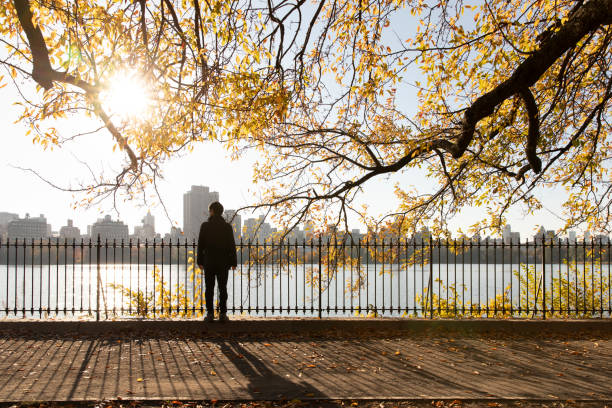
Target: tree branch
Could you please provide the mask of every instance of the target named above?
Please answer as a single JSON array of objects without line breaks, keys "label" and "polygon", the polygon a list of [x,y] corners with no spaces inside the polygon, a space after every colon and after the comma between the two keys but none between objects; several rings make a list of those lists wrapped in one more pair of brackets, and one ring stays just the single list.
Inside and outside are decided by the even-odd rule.
[{"label": "tree branch", "polygon": [[524,102],[527,111],[529,124],[528,125],[528,131],[526,151],[526,156],[531,168],[536,174],[541,172],[542,163],[536,153],[536,150],[540,135],[539,126],[538,108],[534,97],[529,88],[524,88],[520,90],[520,95]]},{"label": "tree branch", "polygon": [[45,89],[49,89],[53,87],[52,69],[47,48],[40,27],[33,24],[33,15],[30,8],[30,4],[28,0],[13,0],[17,13],[20,24],[24,30],[29,43],[29,47],[32,54],[33,64],[32,78]]}]

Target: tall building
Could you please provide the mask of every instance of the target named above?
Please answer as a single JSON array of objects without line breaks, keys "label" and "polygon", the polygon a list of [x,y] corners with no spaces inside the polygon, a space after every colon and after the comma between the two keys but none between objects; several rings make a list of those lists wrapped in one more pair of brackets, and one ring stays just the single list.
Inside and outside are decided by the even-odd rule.
[{"label": "tall building", "polygon": [[7,236],[7,231],[8,223],[19,218],[17,214],[10,213],[6,212],[0,212],[0,241],[5,240],[6,240]]},{"label": "tall building", "polygon": [[305,238],[305,234],[303,230],[296,226],[288,232],[286,236],[286,240],[291,244],[293,244],[297,242],[300,243],[304,242]]},{"label": "tall building", "polygon": [[276,228],[272,228],[270,224],[264,221],[265,217],[263,215],[258,218],[249,218],[244,221],[243,234],[243,241],[249,241],[249,240],[253,242],[257,241],[261,243],[265,241],[270,238],[273,233],[277,232]]},{"label": "tall building", "polygon": [[9,222],[7,226],[7,237],[10,239],[21,239],[25,238],[30,239],[34,239],[49,238],[49,226],[46,219],[42,213],[39,217],[30,217],[28,213],[26,216],[23,220],[18,218]]},{"label": "tall building", "polygon": [[209,217],[208,206],[215,201],[219,201],[219,192],[209,191],[209,187],[203,186],[192,186],[190,191],[186,192],[183,196],[183,225],[184,237],[190,242],[198,238],[199,231],[201,224]]},{"label": "tall building", "polygon": [[149,210],[142,220],[142,225],[134,227],[134,238],[145,240],[152,240],[156,238],[155,229],[155,218],[151,214]]},{"label": "tall building", "polygon": [[306,240],[310,240],[314,238],[316,232],[315,227],[312,221],[308,220],[304,223],[304,232],[305,238]]},{"label": "tall building", "polygon": [[242,225],[241,216],[235,212],[237,210],[225,210],[224,213],[224,217],[232,226],[235,241],[238,242],[240,238]]},{"label": "tall building", "polygon": [[155,217],[151,215],[150,211],[150,209],[142,220],[143,227],[144,226],[148,226],[153,228],[153,232],[155,229]]},{"label": "tall building", "polygon": [[577,238],[576,231],[572,230],[570,230],[568,234],[569,241],[572,243],[575,243]]},{"label": "tall building", "polygon": [[546,236],[546,231],[544,227],[542,225],[534,236],[533,238],[534,242],[539,243],[541,243]]},{"label": "tall building", "polygon": [[68,219],[67,221],[67,225],[61,227],[59,233],[59,237],[62,239],[68,239],[70,240],[75,239],[79,239],[81,235],[80,234],[80,230],[79,228],[74,226],[73,224],[73,220]]},{"label": "tall building", "polygon": [[261,215],[258,220],[258,226],[259,228],[257,232],[257,239],[261,242],[263,242],[269,238],[273,232],[276,232],[276,229],[273,229],[270,224],[264,221],[265,217]]},{"label": "tall building", "polygon": [[244,241],[249,241],[254,242],[256,238],[256,234],[258,225],[258,220],[255,218],[249,218],[244,221],[244,224],[242,236]]},{"label": "tall building", "polygon": [[128,226],[119,220],[115,221],[111,219],[110,215],[106,215],[103,219],[99,219],[90,227],[90,234],[92,241],[96,241],[99,236],[102,241],[110,240],[109,241],[115,240],[119,241],[123,239],[127,241],[129,236]]},{"label": "tall building", "polygon": [[508,244],[510,243],[512,239],[512,235],[511,226],[508,224],[506,224],[503,230],[502,236],[504,244]]},{"label": "tall building", "polygon": [[0,212],[0,225],[6,225],[11,221],[15,220],[19,218],[18,214],[11,213],[5,212]]},{"label": "tall building", "polygon": [[184,235],[181,229],[177,227],[173,226],[172,225],[170,232],[165,235],[164,240],[167,242],[171,242],[174,244],[178,244],[183,243],[185,242]]}]

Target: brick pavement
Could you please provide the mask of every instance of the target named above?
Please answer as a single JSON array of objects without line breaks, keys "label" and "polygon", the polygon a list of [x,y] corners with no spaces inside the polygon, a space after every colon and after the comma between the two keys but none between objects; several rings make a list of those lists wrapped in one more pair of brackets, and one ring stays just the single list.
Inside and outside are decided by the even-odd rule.
[{"label": "brick pavement", "polygon": [[432,331],[424,334],[373,332],[357,328],[352,332],[302,334],[298,331],[290,333],[240,333],[230,328],[241,323],[231,321],[226,332],[132,332],[87,334],[72,332],[57,333],[29,331],[9,332],[0,324],[0,401],[91,401],[107,399],[165,400],[177,399],[194,400],[323,398],[327,399],[378,398],[432,399],[455,398],[612,400],[612,337],[607,333],[547,334],[518,336],[510,332],[472,334]]}]

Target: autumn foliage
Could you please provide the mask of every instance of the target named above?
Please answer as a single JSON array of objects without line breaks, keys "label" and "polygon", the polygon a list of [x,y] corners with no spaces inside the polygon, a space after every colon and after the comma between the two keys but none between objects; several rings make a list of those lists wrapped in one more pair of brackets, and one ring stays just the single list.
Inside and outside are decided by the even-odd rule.
[{"label": "autumn foliage", "polygon": [[[253,149],[260,156],[252,178],[261,188],[254,206],[273,208],[278,220],[289,227],[310,218],[320,225],[346,222],[351,213],[367,218],[367,212],[353,204],[363,185],[384,181],[387,174],[398,173],[403,177],[397,187],[397,229],[413,231],[428,223],[437,235],[446,231],[447,220],[467,207],[483,207],[482,220],[472,229],[501,227],[507,209],[519,205],[531,213],[542,206],[535,192],[552,187],[565,191],[564,216],[568,228],[584,221],[593,229],[608,229],[610,218],[609,130],[612,0],[562,1],[466,1],[386,0],[365,2],[352,0],[307,2],[284,0],[262,2],[240,1],[86,1],[80,2],[14,0],[0,4],[0,31],[4,49],[1,62],[18,84],[23,77],[38,85],[38,92],[28,92],[21,119],[31,124],[33,140],[44,147],[61,144],[70,137],[56,130],[56,122],[87,114],[104,126],[92,139],[111,136],[126,164],[116,175],[98,177],[78,188],[90,199],[122,191],[130,197],[156,184],[166,160],[207,140],[221,141],[236,160]],[[114,74],[127,70],[139,73],[153,101],[146,116],[124,120],[106,109],[101,97]],[[430,191],[414,191],[410,178],[418,168],[431,178]]]}]

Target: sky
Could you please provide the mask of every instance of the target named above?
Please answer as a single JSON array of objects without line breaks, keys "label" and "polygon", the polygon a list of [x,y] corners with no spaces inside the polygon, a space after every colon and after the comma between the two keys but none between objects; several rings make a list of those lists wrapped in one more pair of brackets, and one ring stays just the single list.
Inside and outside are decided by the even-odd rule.
[{"label": "sky", "polygon": [[[84,234],[90,224],[107,214],[120,219],[129,225],[131,232],[149,209],[156,219],[156,231],[163,234],[169,231],[171,225],[182,227],[182,196],[193,185],[205,185],[220,193],[220,200],[227,209],[236,208],[251,203],[258,187],[252,183],[252,164],[256,157],[248,157],[238,162],[230,160],[227,153],[221,145],[209,142],[199,145],[193,152],[169,161],[164,168],[164,178],[159,186],[168,217],[156,197],[118,203],[118,214],[113,208],[112,201],[108,200],[90,208],[78,207],[73,210],[73,202],[83,197],[50,186],[31,173],[17,168],[32,168],[58,185],[67,186],[76,182],[87,172],[79,160],[85,160],[94,166],[109,168],[122,156],[112,153],[112,140],[110,134],[104,133],[94,136],[95,140],[82,140],[52,151],[45,151],[37,144],[33,144],[30,136],[25,136],[25,125],[15,122],[21,109],[13,104],[17,97],[12,89],[8,86],[1,90],[0,107],[1,141],[0,158],[0,212],[16,213],[21,217],[28,213],[32,216],[45,215],[55,232],[71,218]],[[359,200],[369,206],[373,214],[383,214],[394,209],[396,204],[392,189],[395,182],[406,183],[408,179],[418,187],[425,189],[429,181],[421,175],[393,175],[373,179],[365,188]],[[560,212],[558,195],[552,194],[543,202],[552,212],[545,210],[525,219],[519,210],[511,210],[508,219],[513,230],[521,232],[522,237],[531,237],[540,224],[550,229],[559,228],[562,223],[553,213]],[[482,212],[478,209],[474,209],[451,221],[451,227],[466,229]],[[361,225],[352,226],[364,229]],[[245,214],[243,220],[251,215]]]},{"label": "sky", "polygon": [[[16,122],[21,108],[13,104],[20,99],[14,87],[10,84],[0,90],[0,212],[16,213],[23,218],[27,212],[32,216],[45,215],[56,232],[71,218],[84,234],[90,224],[107,214],[126,222],[132,231],[149,209],[156,218],[156,232],[163,234],[169,231],[172,224],[182,228],[182,196],[193,185],[204,185],[220,193],[220,200],[227,210],[252,203],[258,187],[252,183],[252,164],[258,158],[252,154],[238,162],[230,160],[227,153],[221,145],[209,142],[198,145],[191,153],[182,155],[166,163],[163,169],[164,179],[158,184],[167,215],[156,197],[117,203],[118,214],[114,209],[112,201],[108,200],[90,208],[79,207],[73,210],[73,203],[82,197],[50,186],[31,173],[17,168],[32,168],[54,183],[64,186],[73,185],[89,173],[80,161],[85,161],[96,171],[111,171],[123,157],[120,152],[112,153],[113,142],[110,133],[102,132],[93,136],[85,136],[61,149],[45,152],[38,144],[33,144],[31,136],[25,136],[26,126]],[[397,204],[393,192],[395,181],[404,187],[411,184],[422,191],[428,190],[429,181],[421,174],[412,174],[384,176],[372,179],[365,187],[358,201],[369,206],[372,215],[378,216],[394,210]],[[548,229],[557,229],[562,226],[560,205],[562,193],[553,191],[540,191],[540,196],[546,208],[526,218],[520,209],[512,209],[507,216],[508,221],[514,231],[519,231],[522,238],[531,237],[542,224]],[[482,209],[475,208],[466,210],[450,222],[451,230],[466,229],[482,215]],[[404,112],[415,112],[414,97],[399,92],[398,103]],[[419,80],[417,72],[407,72],[407,81]],[[74,122],[75,129],[93,125],[89,123]],[[350,227],[363,229],[363,225],[356,224]],[[254,215],[243,214],[243,219]],[[63,129],[67,132],[73,129]]]}]

